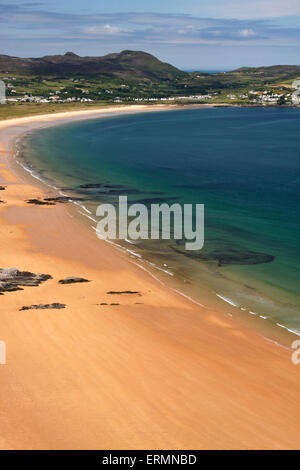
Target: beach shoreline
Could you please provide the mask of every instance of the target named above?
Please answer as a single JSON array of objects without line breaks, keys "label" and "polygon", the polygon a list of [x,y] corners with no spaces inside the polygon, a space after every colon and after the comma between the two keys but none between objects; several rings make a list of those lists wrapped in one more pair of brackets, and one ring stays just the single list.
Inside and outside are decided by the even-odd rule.
[{"label": "beach shoreline", "polygon": [[[208,289],[200,294],[196,290],[190,291],[184,291],[182,283],[168,271],[164,271],[156,262],[152,263],[147,261],[144,257],[116,242],[110,242],[112,247],[127,253],[132,262],[138,262],[138,266],[147,271],[160,282],[163,282],[166,288],[170,288],[178,294],[183,296],[192,302],[223,313],[229,316],[234,316],[242,326],[249,327],[269,340],[277,342],[285,347],[289,347],[293,340],[297,339],[298,333],[284,325],[275,321],[265,312],[257,313],[236,304],[229,298],[220,294],[218,290],[212,290]],[[38,120],[34,119],[28,123],[29,127],[22,134],[18,135],[17,140],[20,144],[23,137],[42,128],[56,126],[62,124],[70,124],[74,122],[117,116],[150,112],[198,109],[210,109],[216,106],[210,104],[206,105],[187,105],[138,105],[123,107],[107,107],[107,112],[102,108],[98,111],[78,111],[54,116],[50,114],[45,122],[37,124],[37,128],[31,126]],[[47,177],[38,175],[39,168],[33,171],[16,155],[19,151],[14,143],[15,158],[10,158],[9,163],[17,174],[22,175],[28,183],[36,185],[44,192],[46,191],[48,197],[67,195],[56,186],[56,181],[47,181]],[[73,204],[68,204],[66,207],[77,220],[87,226],[88,219],[95,220],[85,206],[73,200]]]},{"label": "beach shoreline", "polygon": [[[297,421],[299,385],[299,370],[290,360],[291,351],[269,341],[224,312],[195,304],[167,287],[129,260],[126,255],[103,242],[76,221],[63,204],[45,207],[27,205],[26,199],[44,196],[42,188],[29,182],[11,160],[11,153],[15,140],[30,131],[50,125],[122,112],[169,110],[170,106],[134,106],[129,108],[112,108],[12,119],[0,122],[0,184],[7,187],[0,194],[5,203],[0,205],[2,258],[1,267],[12,267],[33,272],[50,274],[53,278],[37,287],[25,287],[22,291],[6,292],[1,297],[3,322],[0,337],[7,345],[7,364],[0,368],[4,385],[0,393],[4,416],[3,430],[0,434],[0,448],[107,448],[111,449],[160,448],[295,448],[299,443],[300,426]],[[67,306],[62,310],[19,310],[26,305],[60,302]],[[58,284],[58,279],[81,275],[92,282],[63,286]],[[228,425],[220,436],[219,423],[225,420]],[[111,292],[138,292],[138,294],[107,294]]]}]

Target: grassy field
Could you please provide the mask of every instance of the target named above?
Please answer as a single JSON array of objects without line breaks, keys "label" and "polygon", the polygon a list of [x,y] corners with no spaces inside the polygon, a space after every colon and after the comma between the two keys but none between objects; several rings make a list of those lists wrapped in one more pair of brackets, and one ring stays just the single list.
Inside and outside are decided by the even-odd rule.
[{"label": "grassy field", "polygon": [[[110,102],[100,102],[90,103],[73,102],[69,103],[40,103],[42,104],[34,103],[19,103],[0,105],[0,120],[11,119],[11,118],[20,117],[43,114],[57,113],[66,111],[87,110],[93,108],[99,108],[109,106],[113,106],[114,104]],[[123,105],[119,103],[118,106]]]}]

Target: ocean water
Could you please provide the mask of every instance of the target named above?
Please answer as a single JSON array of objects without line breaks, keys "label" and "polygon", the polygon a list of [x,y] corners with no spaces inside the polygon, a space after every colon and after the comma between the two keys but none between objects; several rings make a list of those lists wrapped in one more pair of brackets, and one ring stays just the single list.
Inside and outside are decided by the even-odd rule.
[{"label": "ocean water", "polygon": [[[45,181],[78,200],[80,212],[87,215],[87,223],[94,225],[96,206],[102,202],[117,202],[118,195],[128,195],[129,202],[158,203],[200,203],[205,205],[205,247],[199,252],[186,252],[182,243],[171,240],[145,240],[132,243],[118,242],[141,262],[146,263],[183,292],[199,301],[208,297],[221,300],[245,312],[300,333],[300,235],[300,110],[280,108],[212,108],[208,109],[192,109],[116,116],[53,127],[29,134],[22,142],[20,150],[24,164]],[[82,189],[81,185],[94,185]]]}]

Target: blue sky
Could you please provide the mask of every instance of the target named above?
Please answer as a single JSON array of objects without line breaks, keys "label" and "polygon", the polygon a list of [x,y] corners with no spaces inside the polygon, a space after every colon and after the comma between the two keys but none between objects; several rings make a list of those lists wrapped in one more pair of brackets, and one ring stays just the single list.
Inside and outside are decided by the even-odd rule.
[{"label": "blue sky", "polygon": [[300,64],[300,0],[151,0],[72,0],[34,1],[8,0],[0,3],[0,53],[24,57],[33,57],[72,51],[80,55],[102,55],[127,49],[146,51],[183,69],[212,70],[225,70],[247,65],[252,66],[279,64]]}]

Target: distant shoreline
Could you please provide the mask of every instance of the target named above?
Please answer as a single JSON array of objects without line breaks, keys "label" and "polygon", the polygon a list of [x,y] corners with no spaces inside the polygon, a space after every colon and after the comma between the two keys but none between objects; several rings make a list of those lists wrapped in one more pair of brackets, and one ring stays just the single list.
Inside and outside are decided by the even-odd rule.
[{"label": "distant shoreline", "polygon": [[[121,112],[126,109],[130,111],[149,110],[149,111],[163,109],[161,110],[174,109],[183,109],[187,107],[196,108],[208,108],[222,106],[220,107],[227,106],[231,107],[232,105],[226,103],[222,104],[202,103],[196,104],[190,104],[126,104],[122,105],[118,104],[113,105],[97,106],[97,104],[81,109],[74,108],[55,111],[50,113],[48,112],[44,112],[35,114],[23,115],[15,117],[8,117],[4,119],[0,119],[0,125],[4,122],[11,121],[15,119],[36,118],[40,117],[44,118],[46,117],[52,119],[55,115],[55,120],[63,118],[75,117],[80,115],[84,116],[95,113],[100,113],[120,111]],[[1,107],[6,105],[0,105],[0,110],[1,112]]]},{"label": "distant shoreline", "polygon": [[[149,105],[115,106],[90,110],[72,111],[60,113],[26,117],[0,121],[0,130],[13,125],[17,125],[18,129],[15,137],[11,141],[11,152],[17,139],[20,139],[29,132],[37,131],[45,127],[49,127],[92,119],[109,117],[111,115],[124,115],[134,113],[153,112],[190,109],[210,109],[218,107],[240,108],[249,106],[216,105],[208,104],[200,104],[196,105]],[[282,344],[290,344],[290,338],[297,338],[296,333],[292,333],[282,329],[274,325],[252,325],[254,330],[266,336],[277,340]],[[37,179],[13,159],[9,159],[8,164],[17,174],[24,177],[30,184],[34,184],[44,192],[49,190],[47,184],[40,179]],[[207,305],[211,306],[215,304],[214,295],[207,299]],[[223,311],[232,312],[232,307],[226,303],[222,308]],[[189,301],[197,304],[201,299],[188,297]],[[179,295],[185,296],[185,294],[178,291]],[[19,126],[24,124],[22,131]],[[250,106],[260,108],[265,106]],[[114,251],[119,249],[110,247]],[[235,307],[233,312],[237,313]]]},{"label": "distant shoreline", "polygon": [[[1,116],[1,107],[7,105],[0,105],[0,123],[15,120],[13,119],[36,118],[40,116],[43,118],[47,117],[51,118],[54,116],[60,118],[61,114],[66,117],[70,113],[74,113],[74,117],[81,114],[81,115],[105,112],[111,112],[115,110],[132,109],[137,109],[135,110],[143,109],[150,111],[162,109],[163,110],[173,109],[214,108],[222,107],[241,108],[280,108],[300,109],[300,105],[288,105],[249,103],[198,103],[162,104],[158,103],[152,104],[121,104],[97,106],[97,103],[80,109],[70,106],[70,109],[65,108],[62,110],[54,110],[51,104],[51,114],[49,109],[43,112],[38,112],[41,105],[36,106],[37,112],[29,113],[28,112],[17,116],[7,116],[5,117]],[[32,105],[32,109],[35,111],[34,106],[36,105]],[[22,110],[22,106],[20,106],[20,113]],[[47,105],[46,109],[50,107]],[[58,108],[61,106],[59,103]]]}]

